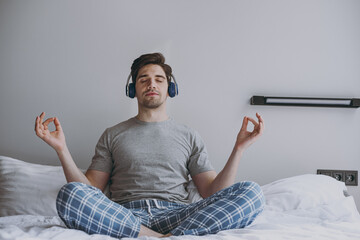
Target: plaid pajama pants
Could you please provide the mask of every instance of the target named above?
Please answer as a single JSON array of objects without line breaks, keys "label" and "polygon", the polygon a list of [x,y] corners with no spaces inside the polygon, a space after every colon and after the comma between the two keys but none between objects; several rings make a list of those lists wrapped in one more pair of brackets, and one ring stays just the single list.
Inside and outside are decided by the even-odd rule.
[{"label": "plaid pajama pants", "polygon": [[60,217],[69,228],[82,230],[90,234],[103,234],[118,238],[127,237],[138,237],[141,224],[159,233],[165,234],[170,232],[174,235],[196,235],[215,234],[221,230],[242,228],[252,223],[255,218],[263,209],[265,200],[261,189],[258,184],[251,182],[240,182],[233,185],[218,192],[207,198],[192,204],[182,204],[163,201],[152,199],[132,201],[121,205],[114,202],[109,199],[97,188],[82,183],[72,182],[62,187],[58,195],[56,203],[57,210]]}]

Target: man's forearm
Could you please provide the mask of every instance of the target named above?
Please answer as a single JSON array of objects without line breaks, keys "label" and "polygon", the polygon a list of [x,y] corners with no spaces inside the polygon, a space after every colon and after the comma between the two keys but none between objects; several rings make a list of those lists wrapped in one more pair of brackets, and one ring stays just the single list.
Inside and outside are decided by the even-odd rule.
[{"label": "man's forearm", "polygon": [[234,148],[226,164],[223,169],[216,177],[211,184],[209,190],[209,196],[221,190],[234,184],[235,183],[235,179],[238,171],[238,167],[240,162],[240,160],[243,154],[243,150]]},{"label": "man's forearm", "polygon": [[67,147],[64,148],[64,149],[58,152],[57,153],[63,168],[64,172],[67,182],[81,182],[86,184],[91,185],[90,181],[87,178],[80,170],[76,165]]}]

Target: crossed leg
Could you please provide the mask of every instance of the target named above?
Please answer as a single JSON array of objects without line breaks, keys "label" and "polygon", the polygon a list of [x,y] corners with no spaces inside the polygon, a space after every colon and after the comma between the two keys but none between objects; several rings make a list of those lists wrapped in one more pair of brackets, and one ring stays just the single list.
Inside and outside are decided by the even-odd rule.
[{"label": "crossed leg", "polygon": [[[172,235],[201,235],[215,233],[221,230],[244,227],[250,224],[263,209],[264,199],[261,189],[256,183],[248,182],[241,182],[233,185],[216,193],[210,197],[193,204],[185,205],[181,208],[165,210],[161,210],[152,220],[151,226],[147,226],[142,225],[138,217],[134,215],[132,211],[110,200],[97,188],[80,183],[67,183],[60,191],[57,200],[57,206],[58,214],[69,228],[79,229],[91,234],[104,234],[119,238],[124,237],[152,236],[161,237]],[[168,233],[166,236],[161,233]]]},{"label": "crossed leg", "polygon": [[154,209],[154,213],[147,226],[156,231],[162,233],[170,233],[173,235],[197,235],[214,234],[222,230],[242,228],[247,226],[252,223],[258,214],[262,212],[265,200],[261,189],[258,184],[251,182],[239,182],[214,194],[211,196],[198,202],[183,206],[179,208],[164,210],[160,210]]}]

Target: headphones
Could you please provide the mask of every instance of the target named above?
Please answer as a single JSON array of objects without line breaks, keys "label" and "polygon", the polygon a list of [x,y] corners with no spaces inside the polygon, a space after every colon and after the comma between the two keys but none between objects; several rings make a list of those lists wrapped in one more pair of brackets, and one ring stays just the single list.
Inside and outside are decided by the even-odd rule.
[{"label": "headphones", "polygon": [[[178,86],[176,82],[175,78],[171,73],[171,80],[172,78],[174,82],[169,81],[168,92],[169,96],[172,98],[178,95]],[[131,97],[129,98],[134,98],[135,96],[135,83],[129,83],[131,78],[131,73],[130,73],[127,80],[126,89],[126,96]]]}]

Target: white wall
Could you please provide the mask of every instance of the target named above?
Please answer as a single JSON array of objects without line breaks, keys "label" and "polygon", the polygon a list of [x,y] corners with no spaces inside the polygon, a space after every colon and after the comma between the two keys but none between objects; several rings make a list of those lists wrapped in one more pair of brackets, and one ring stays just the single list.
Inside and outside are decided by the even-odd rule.
[{"label": "white wall", "polygon": [[[262,138],[248,149],[242,160],[238,173],[238,180],[253,180],[263,184],[282,178],[307,173],[315,173],[319,168],[360,170],[360,109],[351,109],[251,106],[248,101],[252,95],[333,97],[360,97],[360,1],[353,0],[245,1],[179,1],[133,1],[19,1],[0,1],[0,155],[5,155],[31,162],[59,165],[55,152],[34,135],[34,118],[44,110],[48,116],[58,116],[64,128],[70,150],[79,167],[86,168],[91,160],[96,142],[105,128],[134,116],[137,112],[137,102],[125,96],[125,85],[132,61],[141,54],[158,51],[163,52],[173,69],[180,88],[180,95],[169,101],[169,114],[175,119],[199,131],[207,145],[213,165],[219,171],[229,156],[244,115],[254,116],[255,112],[262,113],[266,123],[266,130]],[[360,207],[360,187],[348,187]]]}]

